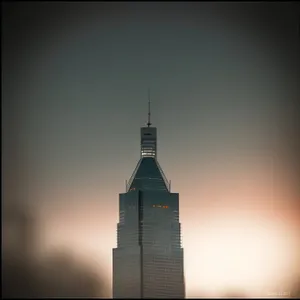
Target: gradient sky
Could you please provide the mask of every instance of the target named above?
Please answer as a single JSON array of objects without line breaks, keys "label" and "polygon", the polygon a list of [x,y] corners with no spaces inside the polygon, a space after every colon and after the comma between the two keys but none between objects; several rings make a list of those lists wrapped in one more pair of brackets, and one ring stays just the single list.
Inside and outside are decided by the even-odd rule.
[{"label": "gradient sky", "polygon": [[[43,220],[42,232],[43,244],[49,247],[66,246],[103,264],[110,280],[111,272],[111,248],[116,245],[116,224],[118,220],[118,193],[124,192],[126,179],[130,177],[139,158],[139,130],[147,120],[147,89],[151,88],[152,110],[152,124],[158,128],[158,159],[168,179],[172,179],[172,191],[179,192],[186,269],[187,295],[197,295],[197,274],[192,266],[201,255],[200,237],[213,211],[217,208],[222,212],[225,208],[233,209],[249,191],[240,179],[252,180],[251,209],[246,205],[241,208],[246,216],[251,211],[257,216],[258,205],[261,217],[270,214],[270,203],[275,201],[281,218],[290,220],[288,230],[299,228],[299,204],[297,186],[297,161],[294,156],[299,148],[296,131],[299,120],[299,81],[300,75],[299,4],[286,1],[281,3],[199,3],[154,3],[48,2],[2,3],[2,91],[4,198],[6,202],[21,201],[34,204]],[[277,196],[268,201],[271,192],[270,173],[279,180]],[[275,168],[270,172],[270,160]]]}]

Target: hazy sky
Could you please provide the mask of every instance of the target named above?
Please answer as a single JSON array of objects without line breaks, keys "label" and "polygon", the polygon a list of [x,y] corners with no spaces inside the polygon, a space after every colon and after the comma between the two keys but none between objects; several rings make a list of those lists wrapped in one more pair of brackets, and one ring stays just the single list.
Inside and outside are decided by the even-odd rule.
[{"label": "hazy sky", "polygon": [[[279,212],[284,205],[293,228],[297,225],[299,205],[296,201],[297,163],[293,155],[299,147],[296,131],[299,120],[299,81],[300,75],[299,4],[286,1],[270,3],[232,3],[202,2],[196,3],[130,2],[124,3],[78,2],[54,3],[46,2],[4,3],[2,15],[2,90],[4,201],[11,202],[17,200],[34,204],[43,217],[43,240],[47,246],[64,245],[104,263],[109,278],[111,271],[111,248],[116,245],[116,224],[118,220],[118,194],[125,191],[125,179],[129,179],[139,158],[139,130],[147,120],[147,89],[151,88],[152,110],[152,124],[158,128],[158,159],[168,179],[172,179],[172,190],[180,193],[180,204],[186,267],[187,295],[196,295],[199,275],[192,267],[201,264],[201,245],[198,241],[206,225],[211,208],[233,208],[245,196],[255,200],[258,206],[267,203],[261,211],[265,214],[271,191],[270,172],[279,180],[276,203]],[[253,195],[243,184],[241,178],[252,182]],[[245,214],[259,211],[244,205]]]}]

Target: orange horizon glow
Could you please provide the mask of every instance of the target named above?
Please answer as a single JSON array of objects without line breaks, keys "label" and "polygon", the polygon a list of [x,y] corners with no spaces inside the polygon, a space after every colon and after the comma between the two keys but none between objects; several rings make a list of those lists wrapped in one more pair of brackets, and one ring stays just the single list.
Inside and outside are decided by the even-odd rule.
[{"label": "orange horizon glow", "polygon": [[251,215],[247,218],[239,218],[233,215],[223,219],[217,216],[205,222],[198,234],[199,238],[193,241],[193,245],[185,243],[187,247],[185,252],[186,276],[188,283],[189,289],[198,292],[215,295],[220,294],[225,290],[232,290],[243,291],[248,295],[254,295],[258,293],[263,289],[270,287],[275,288],[276,284],[281,282],[279,275],[292,267],[292,256],[290,251],[293,244],[284,236],[289,232],[286,228],[282,231],[276,223],[266,220],[260,220]]},{"label": "orange horizon glow", "polygon": [[[186,288],[186,297],[197,297],[201,296],[216,297],[222,296],[226,290],[242,291],[248,296],[259,296],[261,291],[279,293],[278,288],[290,276],[296,272],[295,263],[296,256],[294,252],[297,235],[291,214],[287,211],[281,211],[282,220],[276,216],[276,212],[271,210],[273,206],[265,202],[260,202],[261,210],[256,204],[252,209],[247,206],[238,205],[239,200],[249,190],[239,181],[234,193],[230,185],[226,189],[226,184],[213,180],[215,184],[222,188],[224,201],[206,208],[205,204],[197,203],[197,191],[193,194],[189,194],[189,188],[183,190],[180,194],[180,219],[182,226]],[[49,221],[45,229],[45,248],[52,249],[59,246],[68,247],[78,255],[94,262],[106,272],[107,284],[111,286],[112,266],[112,248],[116,246],[116,225],[118,221],[118,204],[117,197],[113,193],[100,196],[113,199],[111,205],[105,207],[97,201],[100,193],[96,191],[80,194],[73,191],[72,196],[76,203],[70,210],[65,202],[44,211]],[[210,189],[210,181],[203,181],[203,185],[197,187],[202,190],[201,198],[216,199],[213,195],[205,192],[220,193],[220,189]],[[262,190],[263,182],[263,176],[259,176],[258,182],[252,181],[252,190],[263,191],[264,198],[268,193]],[[187,198],[189,203],[196,203],[197,209],[189,209]],[[83,194],[85,198],[92,200],[83,207]],[[284,196],[292,197],[291,194],[278,193],[284,200]],[[281,199],[272,199],[277,203]],[[64,195],[57,195],[59,199]],[[256,190],[254,185],[259,186]]]}]

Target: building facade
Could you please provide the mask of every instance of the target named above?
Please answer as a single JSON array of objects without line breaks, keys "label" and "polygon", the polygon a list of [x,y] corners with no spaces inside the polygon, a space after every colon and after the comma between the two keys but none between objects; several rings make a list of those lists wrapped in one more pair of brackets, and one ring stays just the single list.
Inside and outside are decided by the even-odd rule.
[{"label": "building facade", "polygon": [[119,222],[117,226],[117,247],[113,249],[113,298],[185,298],[183,251],[181,244],[181,225],[179,221],[179,193],[171,193],[169,184],[157,160],[157,132],[155,127],[151,127],[149,111],[148,127],[141,127],[141,157],[126,187],[126,192],[119,195]]}]

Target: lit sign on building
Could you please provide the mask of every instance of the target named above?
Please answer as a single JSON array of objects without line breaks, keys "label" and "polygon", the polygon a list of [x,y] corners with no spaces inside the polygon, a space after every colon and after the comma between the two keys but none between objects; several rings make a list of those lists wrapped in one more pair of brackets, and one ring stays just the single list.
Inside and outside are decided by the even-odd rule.
[{"label": "lit sign on building", "polygon": [[165,205],[166,206],[160,205],[153,205],[153,207],[164,208],[169,208],[169,206]]}]

